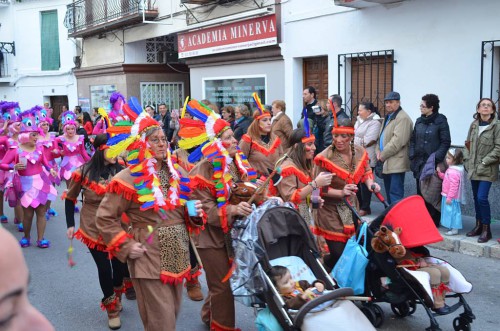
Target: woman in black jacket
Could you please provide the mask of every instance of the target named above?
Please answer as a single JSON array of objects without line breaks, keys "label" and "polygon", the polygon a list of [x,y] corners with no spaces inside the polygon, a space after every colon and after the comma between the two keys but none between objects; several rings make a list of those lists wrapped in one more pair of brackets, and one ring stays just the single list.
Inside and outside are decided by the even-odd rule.
[{"label": "woman in black jacket", "polygon": [[[435,153],[435,163],[434,167],[439,163],[443,162],[450,147],[451,143],[450,132],[446,116],[439,113],[439,99],[437,95],[431,94],[427,94],[423,96],[420,106],[421,117],[417,119],[410,141],[409,157],[411,162],[411,169],[416,180],[417,188],[417,193],[421,196],[420,181],[420,176],[423,168],[432,153]],[[435,224],[439,226],[440,218],[440,212],[426,202],[427,208],[433,219]]]},{"label": "woman in black jacket", "polygon": [[251,114],[249,108],[245,105],[242,104],[235,107],[235,111],[234,134],[234,138],[239,142],[242,136],[247,133],[248,128],[252,122]]}]

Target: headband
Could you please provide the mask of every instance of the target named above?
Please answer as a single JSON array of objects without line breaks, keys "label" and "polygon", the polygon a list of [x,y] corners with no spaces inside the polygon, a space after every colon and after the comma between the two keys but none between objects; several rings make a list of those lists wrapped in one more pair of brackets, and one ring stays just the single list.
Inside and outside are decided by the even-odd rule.
[{"label": "headband", "polygon": [[330,98],[328,99],[330,106],[331,106],[334,119],[334,126],[332,130],[332,134],[349,134],[354,135],[354,127],[347,127],[349,126],[340,127],[338,126],[338,122],[336,114],[335,108],[331,99]]}]

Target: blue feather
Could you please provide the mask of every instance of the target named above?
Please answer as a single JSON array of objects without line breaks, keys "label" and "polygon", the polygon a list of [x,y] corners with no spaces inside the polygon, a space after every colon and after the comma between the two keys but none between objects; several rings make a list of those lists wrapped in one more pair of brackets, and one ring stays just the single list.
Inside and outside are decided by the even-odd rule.
[{"label": "blue feather", "polygon": [[197,109],[192,107],[188,104],[186,107],[186,110],[193,116],[199,119],[205,123],[208,117],[208,116],[201,112]]},{"label": "blue feather", "polygon": [[141,105],[136,97],[130,97],[129,100],[128,104],[133,111],[138,115],[140,115],[141,114],[143,110]]},{"label": "blue feather", "polygon": [[141,208],[145,209],[149,208],[153,206],[155,201],[150,201],[143,203],[141,206]]},{"label": "blue feather", "polygon": [[305,137],[310,137],[310,131],[309,122],[307,114],[307,109],[305,106],[303,110],[304,121],[304,125]]},{"label": "blue feather", "polygon": [[194,163],[201,159],[201,158],[203,155],[201,151],[203,146],[204,145],[200,145],[200,146],[196,148],[193,152],[191,152],[188,158],[188,160],[190,163]]},{"label": "blue feather", "polygon": [[117,144],[126,139],[130,136],[130,134],[124,133],[111,137],[107,142],[108,147],[109,146],[113,146],[113,145]]}]

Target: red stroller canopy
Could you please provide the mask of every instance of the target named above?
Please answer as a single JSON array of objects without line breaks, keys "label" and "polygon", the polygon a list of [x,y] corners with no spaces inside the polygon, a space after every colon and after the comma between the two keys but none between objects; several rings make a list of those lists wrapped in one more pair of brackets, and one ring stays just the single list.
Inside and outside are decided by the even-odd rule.
[{"label": "red stroller canopy", "polygon": [[407,248],[411,248],[425,245],[442,241],[443,239],[436,227],[425,206],[423,198],[417,195],[413,195],[402,200],[392,207],[385,217],[382,223],[384,225],[390,224],[394,228],[401,227],[402,231],[401,235],[399,236],[402,244]]}]

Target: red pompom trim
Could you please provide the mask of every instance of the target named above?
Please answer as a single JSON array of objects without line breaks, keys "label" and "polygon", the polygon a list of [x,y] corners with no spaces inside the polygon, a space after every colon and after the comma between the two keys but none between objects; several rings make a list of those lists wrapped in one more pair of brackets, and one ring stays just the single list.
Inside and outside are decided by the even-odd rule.
[{"label": "red pompom trim", "polygon": [[301,182],[304,184],[308,184],[312,181],[311,177],[307,175],[302,171],[295,167],[296,166],[289,166],[283,167],[281,171],[281,176],[283,177],[296,176],[299,180]]},{"label": "red pompom trim", "polygon": [[107,246],[107,250],[109,254],[109,258],[111,259],[113,257],[117,255],[117,254],[120,250],[121,245],[125,243],[127,239],[131,238],[131,236],[124,231],[122,230],[115,236]]},{"label": "red pompom trim", "polygon": [[74,238],[75,238],[80,241],[88,247],[88,248],[93,249],[104,252],[108,250],[105,244],[100,236],[97,240],[91,237],[87,234],[80,228],[74,233]]},{"label": "red pompom trim", "polygon": [[249,144],[250,144],[250,148],[261,153],[266,156],[272,155],[281,144],[281,140],[276,135],[273,142],[269,148],[267,148],[259,143],[258,141],[252,139],[247,133],[242,136],[242,140]]},{"label": "red pompom trim", "polygon": [[355,233],[354,226],[348,226],[344,226],[344,233],[330,231],[322,229],[318,227],[312,227],[312,232],[316,235],[324,237],[327,240],[339,242],[346,243],[349,238]]},{"label": "red pompom trim", "polygon": [[241,331],[241,329],[237,328],[233,328],[221,325],[214,320],[212,320],[210,327],[210,331]]},{"label": "red pompom trim", "polygon": [[119,179],[113,179],[109,184],[107,188],[107,192],[115,193],[116,194],[121,195],[126,199],[130,201],[133,201],[138,202],[138,198],[137,191],[131,186],[127,183]]}]

